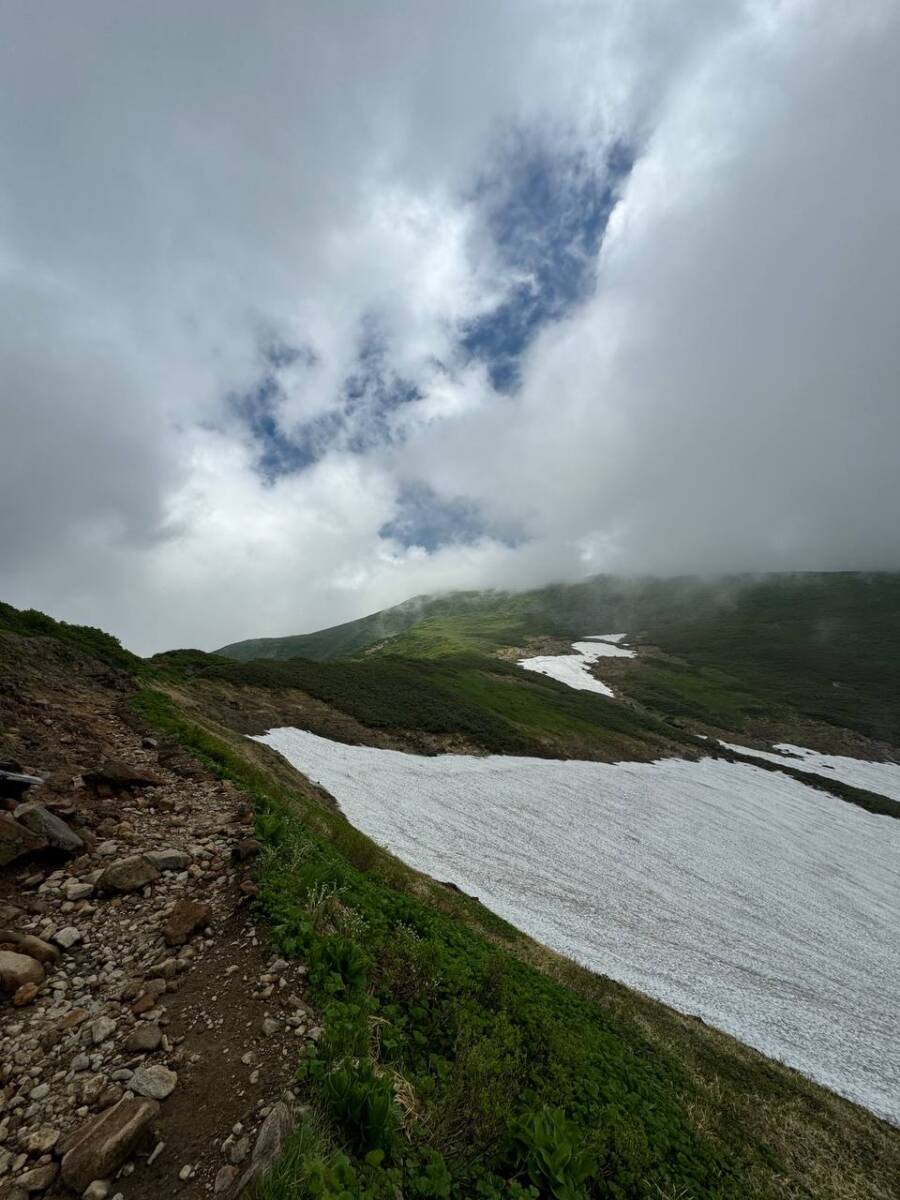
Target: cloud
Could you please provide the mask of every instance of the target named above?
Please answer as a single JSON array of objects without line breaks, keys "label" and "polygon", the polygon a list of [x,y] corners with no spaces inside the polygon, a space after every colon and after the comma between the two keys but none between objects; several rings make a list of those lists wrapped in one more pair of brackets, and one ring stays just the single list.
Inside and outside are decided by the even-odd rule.
[{"label": "cloud", "polygon": [[8,6],[0,55],[0,366],[0,595],[110,629],[139,651],[309,629],[371,611],[417,592],[478,585],[519,586],[606,569],[651,571],[900,566],[896,312],[900,298],[895,210],[900,154],[890,126],[900,98],[900,20],[888,0],[850,9],[821,0],[637,4],[556,2],[300,6],[263,0],[250,23],[236,2],[132,6],[89,0],[77,7]]}]

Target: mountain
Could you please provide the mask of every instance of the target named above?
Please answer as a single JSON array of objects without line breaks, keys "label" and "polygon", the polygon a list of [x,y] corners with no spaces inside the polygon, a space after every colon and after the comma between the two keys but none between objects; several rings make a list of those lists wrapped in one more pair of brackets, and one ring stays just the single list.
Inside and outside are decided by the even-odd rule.
[{"label": "mountain", "polygon": [[[329,678],[358,676],[365,684],[389,669],[372,661],[390,658],[414,661],[459,689],[462,673],[479,661],[483,675],[498,673],[498,656],[537,653],[545,639],[557,639],[551,649],[559,654],[568,640],[609,632],[626,632],[645,648],[634,668],[616,675],[620,686],[636,705],[667,719],[683,718],[733,730],[754,719],[803,720],[896,744],[900,727],[900,573],[803,573],[720,578],[624,579],[602,576],[580,583],[517,593],[493,591],[419,597],[350,623],[306,635],[239,642],[223,648],[218,654],[244,662],[259,660],[293,661],[308,684],[327,675],[295,664],[301,658],[322,663],[356,660],[371,663],[367,670],[335,666]],[[488,707],[504,707],[495,694]],[[520,679],[522,688],[538,686]]]}]

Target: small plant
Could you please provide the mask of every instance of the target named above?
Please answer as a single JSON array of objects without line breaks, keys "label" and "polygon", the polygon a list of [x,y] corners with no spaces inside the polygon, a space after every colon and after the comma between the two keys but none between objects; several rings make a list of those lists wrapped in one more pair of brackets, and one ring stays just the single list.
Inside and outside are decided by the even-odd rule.
[{"label": "small plant", "polygon": [[337,1123],[357,1153],[366,1154],[372,1151],[389,1152],[399,1129],[399,1115],[394,1103],[390,1080],[377,1076],[370,1062],[348,1060],[324,1076],[322,1082],[323,1096],[330,1115]]},{"label": "small plant", "polygon": [[582,1200],[587,1194],[584,1186],[593,1174],[595,1166],[592,1156],[582,1148],[582,1133],[569,1122],[561,1109],[545,1107],[519,1118],[513,1125],[513,1154],[518,1166],[526,1173],[531,1183],[539,1189],[540,1193],[556,1200]]},{"label": "small plant", "polygon": [[354,995],[365,991],[370,963],[369,958],[356,942],[340,935],[321,940],[312,957],[312,968],[311,977],[316,986],[321,988],[325,993],[336,996],[345,994]]}]

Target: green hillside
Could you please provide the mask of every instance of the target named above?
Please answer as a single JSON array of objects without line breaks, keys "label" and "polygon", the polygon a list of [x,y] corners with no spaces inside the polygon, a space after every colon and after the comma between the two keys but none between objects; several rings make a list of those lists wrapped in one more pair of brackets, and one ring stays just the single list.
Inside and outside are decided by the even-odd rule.
[{"label": "green hillside", "polygon": [[376,663],[387,658],[441,665],[450,690],[473,692],[461,677],[472,670],[473,655],[481,657],[481,677],[495,673],[498,650],[527,647],[540,638],[570,639],[609,631],[629,632],[643,649],[636,663],[616,675],[617,689],[648,713],[737,731],[753,720],[814,721],[897,745],[900,727],[900,574],[831,573],[712,579],[632,580],[598,577],[576,585],[557,585],[530,592],[455,593],[444,597],[423,597],[345,625],[296,638],[266,639],[227,646],[219,653],[245,661],[256,658],[332,660],[357,657],[370,664],[359,678],[371,679],[388,669]]}]

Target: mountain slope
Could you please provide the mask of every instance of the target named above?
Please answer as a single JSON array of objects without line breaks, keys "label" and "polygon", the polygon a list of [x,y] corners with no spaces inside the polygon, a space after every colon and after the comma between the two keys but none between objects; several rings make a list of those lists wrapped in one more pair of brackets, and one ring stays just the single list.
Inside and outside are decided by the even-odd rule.
[{"label": "mountain slope", "polygon": [[717,728],[741,730],[750,722],[780,722],[787,734],[796,722],[812,722],[897,745],[900,727],[900,574],[833,573],[777,575],[720,579],[624,580],[604,577],[522,593],[486,592],[419,598],[348,624],[302,636],[237,643],[219,652],[238,660],[307,658],[320,661],[363,656],[377,674],[376,660],[391,657],[423,662],[443,661],[447,678],[454,674],[450,660],[482,656],[483,673],[495,670],[489,661],[499,653],[525,650],[544,639],[559,639],[549,652],[564,652],[566,640],[604,632],[629,632],[642,648],[636,662],[615,668],[616,689],[644,710],[666,718],[704,723]]}]

